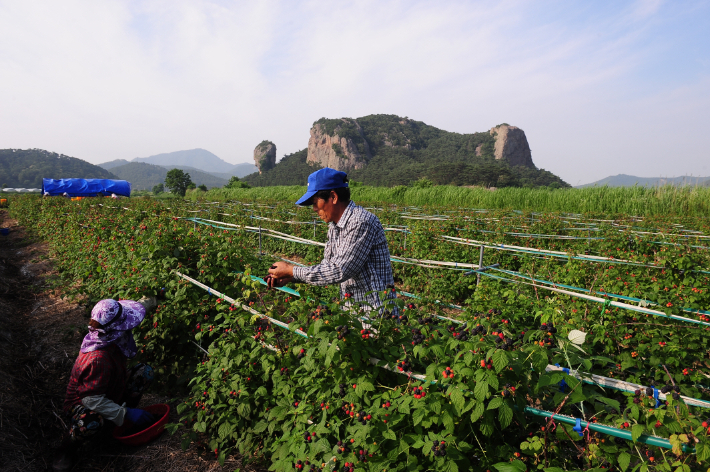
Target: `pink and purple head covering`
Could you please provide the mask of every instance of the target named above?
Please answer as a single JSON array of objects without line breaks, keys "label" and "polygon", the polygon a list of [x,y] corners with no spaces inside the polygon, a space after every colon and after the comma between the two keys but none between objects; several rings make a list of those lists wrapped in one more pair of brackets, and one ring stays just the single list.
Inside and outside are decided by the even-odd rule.
[{"label": "pink and purple head covering", "polygon": [[102,328],[89,327],[89,332],[82,341],[81,352],[85,353],[104,348],[109,345],[116,344],[126,357],[131,358],[137,354],[137,348],[132,333],[132,329],[140,324],[145,316],[145,307],[136,301],[126,300],[117,301],[112,299],[106,299],[98,302],[92,310],[90,318],[101,324]]}]

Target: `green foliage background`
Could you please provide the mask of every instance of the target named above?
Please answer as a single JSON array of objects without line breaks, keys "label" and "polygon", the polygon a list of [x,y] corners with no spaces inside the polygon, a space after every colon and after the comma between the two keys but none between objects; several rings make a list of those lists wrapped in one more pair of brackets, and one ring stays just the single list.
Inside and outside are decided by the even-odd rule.
[{"label": "green foliage background", "polygon": [[165,181],[165,187],[169,189],[175,195],[185,196],[186,189],[195,188],[194,184],[191,180],[189,174],[179,169],[173,169],[168,172]]}]

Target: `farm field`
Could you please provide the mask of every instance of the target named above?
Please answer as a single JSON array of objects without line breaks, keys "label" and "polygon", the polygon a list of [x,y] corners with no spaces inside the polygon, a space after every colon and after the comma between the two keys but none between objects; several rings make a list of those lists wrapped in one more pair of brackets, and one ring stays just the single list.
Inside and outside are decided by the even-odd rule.
[{"label": "farm field", "polygon": [[167,298],[137,331],[138,360],[155,366],[161,391],[182,398],[181,421],[170,426],[171,432],[202,448],[206,456],[223,461],[233,453],[269,464],[273,470],[446,470],[707,470],[709,457],[710,367],[708,336],[710,328],[710,224],[700,203],[688,210],[604,214],[549,213],[486,208],[380,206],[371,208],[387,230],[396,284],[399,318],[389,313],[371,315],[341,302],[337,287],[294,286],[291,290],[270,291],[260,282],[268,267],[279,258],[310,264],[320,261],[327,225],[314,220],[312,211],[286,203],[244,201],[124,200],[106,203],[97,199],[73,201],[22,196],[11,201],[10,213],[39,238],[49,242],[66,294],[93,303],[104,298],[139,298],[167,288]]}]

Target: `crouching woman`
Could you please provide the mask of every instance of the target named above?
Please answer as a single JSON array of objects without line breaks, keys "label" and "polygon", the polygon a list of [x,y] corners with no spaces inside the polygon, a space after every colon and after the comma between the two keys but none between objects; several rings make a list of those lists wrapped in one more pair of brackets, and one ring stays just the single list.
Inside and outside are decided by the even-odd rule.
[{"label": "crouching woman", "polygon": [[127,359],[133,358],[138,351],[131,331],[142,322],[147,311],[143,303],[127,300],[118,301],[109,299],[98,302],[92,310],[88,333],[83,340],[79,355],[72,369],[63,408],[68,422],[60,448],[56,451],[53,462],[53,471],[69,471],[74,464],[76,451],[82,442],[99,432],[107,420],[119,426],[128,421],[140,425],[151,421],[152,417],[148,412],[136,408],[143,394],[153,379],[153,369],[145,364],[138,364],[127,370]]}]

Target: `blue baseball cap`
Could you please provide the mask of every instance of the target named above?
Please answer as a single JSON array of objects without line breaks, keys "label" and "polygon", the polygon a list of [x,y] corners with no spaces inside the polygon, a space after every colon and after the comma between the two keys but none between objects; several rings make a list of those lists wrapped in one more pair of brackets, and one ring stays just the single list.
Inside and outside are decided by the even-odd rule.
[{"label": "blue baseball cap", "polygon": [[308,187],[307,191],[296,203],[296,205],[302,205],[306,206],[311,205],[313,196],[320,190],[330,190],[340,188],[349,187],[348,183],[344,180],[348,177],[346,173],[330,168],[326,167],[310,174],[308,178]]}]

